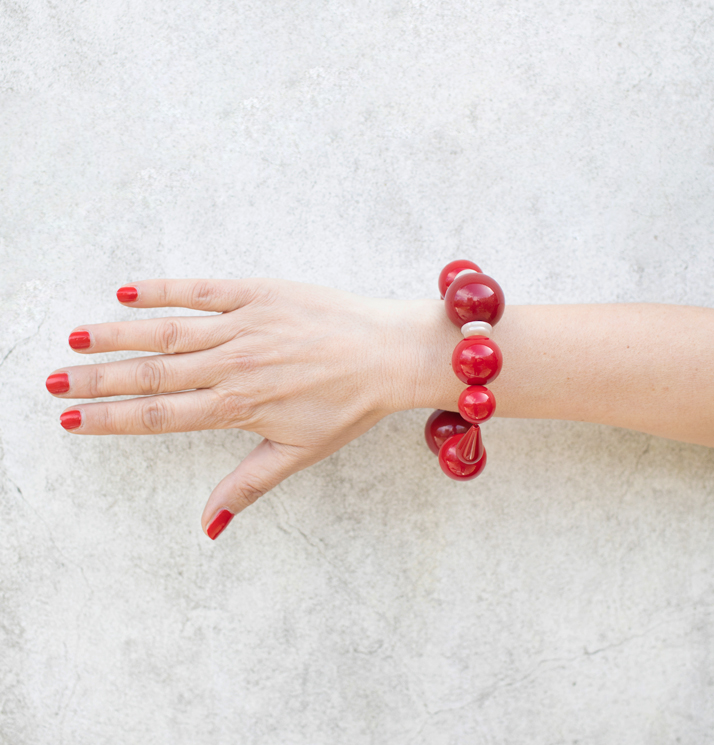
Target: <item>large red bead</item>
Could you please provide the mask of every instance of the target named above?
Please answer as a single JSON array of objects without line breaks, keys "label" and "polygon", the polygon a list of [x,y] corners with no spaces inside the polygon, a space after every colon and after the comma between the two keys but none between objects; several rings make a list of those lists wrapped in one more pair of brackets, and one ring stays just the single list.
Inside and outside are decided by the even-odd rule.
[{"label": "large red bead", "polygon": [[452,322],[459,327],[471,321],[485,321],[493,326],[499,321],[503,314],[505,307],[505,301],[504,294],[499,284],[492,278],[482,273],[470,272],[455,279],[451,284],[445,294],[444,298],[447,315]]},{"label": "large red bead", "polygon": [[448,288],[458,273],[466,269],[470,269],[480,273],[482,270],[474,263],[468,260],[456,260],[447,264],[442,270],[439,277],[438,284],[441,297],[443,300]]},{"label": "large red bead", "polygon": [[479,385],[472,385],[462,391],[459,398],[458,403],[459,412],[465,420],[474,424],[479,424],[491,418],[495,411],[496,405],[496,401],[492,392],[486,387]]},{"label": "large red bead", "polygon": [[478,476],[484,470],[486,463],[486,451],[484,450],[481,458],[476,463],[470,464],[463,463],[459,458],[456,449],[463,435],[456,435],[445,441],[439,450],[438,458],[440,466],[446,475],[455,480],[463,481],[472,479]]},{"label": "large red bead", "polygon": [[465,421],[458,412],[454,412],[442,410],[435,410],[428,419],[425,426],[425,439],[430,449],[434,454],[438,454],[440,447],[449,437],[467,432],[471,426],[470,422]]},{"label": "large red bead", "polygon": [[494,380],[501,370],[503,360],[501,350],[493,340],[485,337],[468,337],[459,342],[456,346],[452,355],[452,368],[459,379],[468,385],[477,385],[482,386]]}]

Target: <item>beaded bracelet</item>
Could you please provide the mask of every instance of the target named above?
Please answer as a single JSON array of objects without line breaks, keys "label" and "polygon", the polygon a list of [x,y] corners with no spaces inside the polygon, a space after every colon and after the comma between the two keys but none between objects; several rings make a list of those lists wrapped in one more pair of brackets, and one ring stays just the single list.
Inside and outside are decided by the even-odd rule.
[{"label": "beaded bracelet", "polygon": [[436,409],[426,422],[425,437],[428,447],[438,456],[439,464],[446,475],[455,480],[470,480],[482,473],[486,464],[486,454],[481,437],[480,424],[489,419],[495,411],[496,402],[492,392],[484,386],[497,378],[502,366],[502,354],[497,344],[489,338],[493,328],[503,315],[505,304],[503,291],[494,279],[484,274],[476,264],[467,260],[455,260],[446,265],[439,275],[439,288],[449,319],[461,329],[464,339],[458,343],[452,355],[452,368],[459,379],[468,386],[461,394],[458,401],[459,413]]}]

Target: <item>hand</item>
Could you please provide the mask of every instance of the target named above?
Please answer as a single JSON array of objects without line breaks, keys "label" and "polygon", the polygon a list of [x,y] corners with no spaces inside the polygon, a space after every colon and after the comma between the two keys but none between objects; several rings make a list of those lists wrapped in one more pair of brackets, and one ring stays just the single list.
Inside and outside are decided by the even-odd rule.
[{"label": "hand", "polygon": [[150,434],[236,427],[261,434],[265,439],[212,491],[202,517],[203,530],[213,539],[235,515],[290,475],[324,458],[375,425],[385,415],[414,404],[414,388],[403,378],[418,371],[419,362],[404,359],[418,301],[372,299],[325,287],[272,279],[240,280],[150,280],[133,283],[138,297],[125,305],[138,308],[183,307],[219,313],[200,317],[177,317],[79,326],[71,336],[74,345],[86,343],[78,352],[88,354],[125,350],[159,352],[157,356],[62,368],[48,378],[48,390],[62,398],[96,399],[134,394],[142,397],[119,401],[82,404],[63,412],[62,424],[74,434]]}]

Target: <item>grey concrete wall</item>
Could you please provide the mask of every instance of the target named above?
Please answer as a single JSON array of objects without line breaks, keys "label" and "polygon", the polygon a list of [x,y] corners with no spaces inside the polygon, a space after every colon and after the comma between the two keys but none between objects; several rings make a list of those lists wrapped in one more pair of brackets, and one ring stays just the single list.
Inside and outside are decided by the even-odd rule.
[{"label": "grey concrete wall", "polygon": [[215,544],[202,535],[199,520],[208,493],[260,439],[250,432],[214,431],[149,437],[72,437],[57,424],[62,405],[43,389],[48,372],[78,361],[65,342],[70,329],[84,323],[166,315],[120,308],[113,293],[126,280],[157,277],[286,277],[383,297],[437,297],[437,273],[450,258],[472,257],[503,284],[509,303],[646,301],[714,306],[714,136],[714,8],[710,2],[593,0],[316,2],[18,2],[0,2],[1,246],[2,252],[0,586],[0,742],[8,745],[121,743],[286,745],[709,744],[714,730],[714,450],[585,423],[495,420],[488,424],[489,468],[479,480],[459,485],[445,478],[422,440],[425,409],[393,415],[330,458],[290,478],[238,518]]}]

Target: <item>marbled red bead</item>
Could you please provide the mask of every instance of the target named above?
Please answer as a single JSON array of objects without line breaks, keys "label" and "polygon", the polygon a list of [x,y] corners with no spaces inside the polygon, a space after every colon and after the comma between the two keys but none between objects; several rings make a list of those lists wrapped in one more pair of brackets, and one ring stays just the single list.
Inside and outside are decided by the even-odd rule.
[{"label": "marbled red bead", "polygon": [[447,291],[457,274],[465,269],[470,269],[480,273],[482,270],[474,263],[468,260],[461,260],[450,261],[442,270],[439,277],[438,284],[441,297],[443,299]]},{"label": "marbled red bead", "polygon": [[459,411],[461,415],[465,420],[474,424],[479,424],[491,418],[495,412],[496,402],[494,395],[488,388],[480,385],[471,385],[462,391],[459,397],[458,404]]},{"label": "marbled red bead", "polygon": [[502,367],[503,357],[500,349],[494,341],[485,337],[468,337],[459,342],[456,346],[452,355],[452,368],[459,379],[468,385],[477,385],[482,386],[491,382],[497,377]]},{"label": "marbled red bead", "polygon": [[467,432],[471,425],[470,423],[464,420],[458,412],[454,412],[442,410],[435,410],[427,420],[424,433],[426,442],[430,449],[434,454],[438,454],[441,445],[450,437]]},{"label": "marbled red bead", "polygon": [[481,458],[475,464],[467,464],[462,462],[457,455],[456,448],[460,441],[463,435],[456,435],[446,440],[439,450],[438,458],[440,466],[446,475],[455,480],[463,481],[472,479],[478,476],[484,470],[486,463],[486,451],[484,450]]},{"label": "marbled red bead", "polygon": [[466,323],[473,321],[485,321],[493,326],[499,321],[503,314],[505,307],[505,297],[500,285],[491,277],[482,273],[471,272],[460,276],[453,281],[446,292],[444,298],[447,315],[452,322],[460,328]]}]

